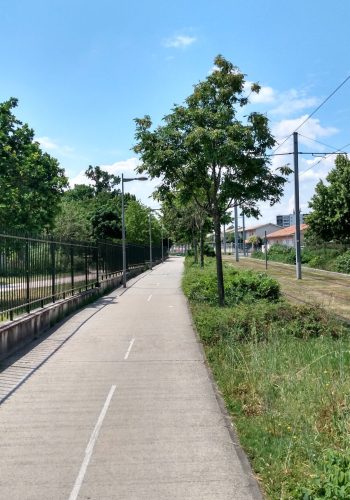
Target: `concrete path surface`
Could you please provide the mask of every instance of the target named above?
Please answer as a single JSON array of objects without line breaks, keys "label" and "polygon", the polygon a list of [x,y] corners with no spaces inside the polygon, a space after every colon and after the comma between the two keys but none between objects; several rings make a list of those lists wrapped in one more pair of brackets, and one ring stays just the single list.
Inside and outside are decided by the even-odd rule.
[{"label": "concrete path surface", "polygon": [[54,332],[30,351],[8,361],[8,365],[0,375],[0,498],[10,500],[102,499],[143,500],[172,499],[241,500],[262,498],[243,453],[235,443],[225,415],[217,399],[199,344],[193,331],[186,301],[180,289],[183,259],[171,258],[167,262],[131,281],[126,291],[119,289],[79,312],[56,328]]}]

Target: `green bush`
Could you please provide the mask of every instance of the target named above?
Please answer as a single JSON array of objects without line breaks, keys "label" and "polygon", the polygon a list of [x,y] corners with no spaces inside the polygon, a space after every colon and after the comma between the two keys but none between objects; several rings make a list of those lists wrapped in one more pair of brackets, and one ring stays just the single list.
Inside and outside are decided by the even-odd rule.
[{"label": "green bush", "polygon": [[[346,251],[346,247],[329,248],[325,246],[317,248],[302,248],[301,257],[302,264],[305,264],[312,268],[341,272],[350,274],[350,251]],[[277,244],[271,246],[268,252],[268,260],[290,264],[295,264],[295,248]],[[252,252],[251,257],[264,260],[265,254],[259,250]]]},{"label": "green bush", "polygon": [[350,252],[349,250],[344,253],[336,258],[334,263],[334,267],[337,272],[346,273],[350,274]]},{"label": "green bush", "polygon": [[251,255],[252,258],[263,259],[265,259],[265,253],[260,250],[256,250],[252,252]]},{"label": "green bush", "polygon": [[295,249],[292,247],[288,247],[283,245],[277,244],[273,244],[268,251],[268,259],[285,263],[294,264],[295,264]]},{"label": "green bush", "polygon": [[350,499],[350,454],[348,453],[341,452],[330,450],[326,455],[323,461],[323,474],[319,477],[315,478],[310,488],[303,490],[300,496],[300,500],[313,500],[328,499],[333,500]]},{"label": "green bush", "polygon": [[204,306],[195,306],[196,326],[201,338],[205,344],[212,345],[224,338],[229,337],[238,341],[249,341],[253,339],[257,341],[268,341],[271,336],[284,336],[305,339],[321,337],[341,338],[347,330],[342,324],[333,320],[320,306],[304,305],[296,306],[283,301],[274,303],[260,300],[251,304],[242,303],[234,308],[223,309],[218,307]]},{"label": "green bush", "polygon": [[[226,305],[232,306],[243,301],[248,302],[263,299],[274,301],[279,299],[280,295],[280,287],[278,282],[274,279],[265,274],[252,271],[242,270],[238,270],[230,266],[224,265],[224,285],[225,289]],[[198,265],[191,265],[189,258],[186,265],[187,271],[183,281],[183,286],[186,296],[192,301],[214,305],[218,305],[218,297],[215,261],[208,258],[204,269],[199,269]]]},{"label": "green bush", "polygon": [[226,278],[225,291],[226,301],[228,305],[232,306],[242,301],[246,301],[262,299],[273,301],[278,300],[280,296],[280,287],[277,281],[266,274],[256,272],[249,270],[245,270]]},{"label": "green bush", "polygon": [[210,257],[215,257],[215,252],[213,248],[207,243],[204,244],[203,252],[205,256]]}]

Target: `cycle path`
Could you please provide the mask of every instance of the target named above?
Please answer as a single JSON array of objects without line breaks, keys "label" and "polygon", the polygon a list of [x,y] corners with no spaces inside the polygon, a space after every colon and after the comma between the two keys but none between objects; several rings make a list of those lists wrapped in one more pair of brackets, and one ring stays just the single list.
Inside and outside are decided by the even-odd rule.
[{"label": "cycle path", "polygon": [[235,440],[216,394],[199,344],[193,330],[186,300],[181,290],[183,258],[172,258],[130,282],[126,291],[119,289],[77,313],[56,328],[53,333],[25,355],[10,360],[0,377],[0,499],[99,499],[155,500],[162,499],[250,500],[262,498],[246,460]]}]

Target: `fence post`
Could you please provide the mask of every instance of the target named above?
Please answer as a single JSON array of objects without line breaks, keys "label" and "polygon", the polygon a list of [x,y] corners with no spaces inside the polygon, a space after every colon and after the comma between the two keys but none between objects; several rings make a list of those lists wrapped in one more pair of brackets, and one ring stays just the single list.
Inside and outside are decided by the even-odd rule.
[{"label": "fence post", "polygon": [[85,245],[85,288],[87,291],[88,287],[88,263],[87,252],[87,248]]},{"label": "fence post", "polygon": [[98,287],[100,286],[99,279],[99,244],[100,243],[96,242],[96,287]]},{"label": "fence post", "polygon": [[28,314],[30,311],[30,280],[29,259],[29,241],[28,236],[26,236],[25,245],[25,262],[26,282],[26,301],[27,305],[26,308]]},{"label": "fence post", "polygon": [[72,296],[74,293],[74,247],[75,246],[71,245],[70,250],[70,268],[71,278],[71,282]]},{"label": "fence post", "polygon": [[56,276],[55,257],[55,242],[51,240],[50,244],[51,262],[51,268],[52,288],[52,301],[55,302],[56,296],[55,298],[56,292]]}]

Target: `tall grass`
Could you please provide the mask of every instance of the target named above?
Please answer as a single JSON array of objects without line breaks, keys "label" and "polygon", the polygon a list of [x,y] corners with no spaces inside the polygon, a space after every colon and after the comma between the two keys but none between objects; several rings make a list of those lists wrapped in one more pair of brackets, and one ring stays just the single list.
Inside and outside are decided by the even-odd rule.
[{"label": "tall grass", "polygon": [[[191,306],[196,327],[205,347],[206,353],[214,375],[235,423],[242,444],[250,459],[267,497],[271,499],[283,499],[350,498],[350,473],[346,475],[350,457],[350,340],[348,327],[338,322],[317,306],[293,306],[283,301],[272,303],[268,301],[252,298],[249,303],[242,302],[232,307],[220,308],[204,302],[192,301]],[[187,272],[194,273],[193,266],[187,266]]]}]

